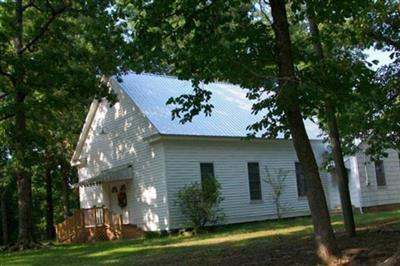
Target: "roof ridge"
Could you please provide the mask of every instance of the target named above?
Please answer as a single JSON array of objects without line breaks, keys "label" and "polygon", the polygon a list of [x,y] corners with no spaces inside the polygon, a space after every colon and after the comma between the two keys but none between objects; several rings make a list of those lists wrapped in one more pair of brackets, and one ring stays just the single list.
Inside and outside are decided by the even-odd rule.
[{"label": "roof ridge", "polygon": [[[148,76],[159,77],[172,79],[180,81],[191,81],[192,83],[192,79],[181,79],[176,76],[167,74],[160,73],[142,72],[139,73],[134,71],[128,71],[128,73],[132,73],[139,76],[143,75]],[[219,84],[236,86],[240,87],[242,89],[246,89],[237,84],[229,83],[231,82],[216,80],[218,81],[214,81],[204,84]],[[203,82],[202,80],[201,82]]]},{"label": "roof ridge", "polygon": [[[132,73],[139,76],[145,75],[146,76],[151,76],[162,77],[167,78],[176,79],[180,80],[175,76],[166,74],[156,73],[144,72],[140,72],[140,73],[133,71],[129,71],[127,72]],[[184,81],[186,80],[181,80]]]}]

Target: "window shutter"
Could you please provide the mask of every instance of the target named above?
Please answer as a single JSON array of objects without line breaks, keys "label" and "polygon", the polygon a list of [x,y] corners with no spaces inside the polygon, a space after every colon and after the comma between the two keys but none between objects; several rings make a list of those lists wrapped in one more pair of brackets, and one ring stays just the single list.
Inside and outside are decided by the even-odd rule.
[{"label": "window shutter", "polygon": [[201,182],[207,178],[211,176],[211,177],[215,177],[214,172],[214,168],[213,163],[202,163],[200,164],[201,176]]},{"label": "window shutter", "polygon": [[298,195],[299,197],[303,197],[307,195],[304,172],[303,168],[300,162],[296,162],[295,165],[296,175],[297,189]]},{"label": "window shutter", "polygon": [[375,170],[376,176],[377,186],[386,186],[386,182],[384,169],[384,165],[382,160],[380,160],[375,162]]},{"label": "window shutter", "polygon": [[257,163],[248,163],[248,176],[249,180],[250,198],[252,200],[261,200],[262,198],[261,188],[260,175],[259,164]]}]

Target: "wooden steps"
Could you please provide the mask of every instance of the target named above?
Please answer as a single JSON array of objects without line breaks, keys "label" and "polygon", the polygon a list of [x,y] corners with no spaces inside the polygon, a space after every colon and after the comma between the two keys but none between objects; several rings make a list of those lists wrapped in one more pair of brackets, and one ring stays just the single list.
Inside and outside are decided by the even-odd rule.
[{"label": "wooden steps", "polygon": [[144,234],[142,230],[135,225],[131,224],[123,224],[122,227],[122,239],[130,239],[139,238],[143,236]]}]

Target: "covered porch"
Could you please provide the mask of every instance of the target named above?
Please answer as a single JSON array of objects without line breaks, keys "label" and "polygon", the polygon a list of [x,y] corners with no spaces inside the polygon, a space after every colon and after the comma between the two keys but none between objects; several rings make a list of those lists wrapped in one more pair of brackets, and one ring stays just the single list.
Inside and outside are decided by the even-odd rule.
[{"label": "covered porch", "polygon": [[142,235],[142,231],[133,223],[133,176],[132,165],[127,164],[102,171],[99,175],[82,181],[77,184],[80,190],[93,190],[92,195],[93,199],[81,199],[81,208],[75,212],[72,216],[67,218],[64,222],[56,225],[56,235],[59,242],[65,242],[81,243],[91,241],[135,238]]},{"label": "covered porch", "polygon": [[[80,190],[92,191],[86,194],[86,199],[80,194],[81,208],[87,208],[85,209],[100,207],[107,208],[113,213],[121,215],[122,219],[122,224],[134,224],[133,219],[133,182],[133,170],[131,164],[125,164],[120,166],[115,167],[102,171],[97,175],[88,179],[80,181],[77,185],[79,186]],[[88,195],[92,195],[91,199]]]}]

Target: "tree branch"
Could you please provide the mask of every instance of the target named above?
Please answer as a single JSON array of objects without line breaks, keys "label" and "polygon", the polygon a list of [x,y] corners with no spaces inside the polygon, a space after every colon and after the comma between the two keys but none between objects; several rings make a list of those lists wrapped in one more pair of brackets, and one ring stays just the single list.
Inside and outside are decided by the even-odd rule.
[{"label": "tree branch", "polygon": [[52,12],[53,13],[55,13],[55,10],[52,5],[51,5],[49,0],[46,0],[46,4],[48,7]]},{"label": "tree branch", "polygon": [[6,115],[0,118],[0,122],[1,122],[10,118],[14,117],[16,115],[14,114],[8,114],[10,115]]},{"label": "tree branch", "polygon": [[373,31],[371,31],[369,35],[377,41],[383,42],[393,47],[398,50],[400,50],[400,44],[393,40],[388,37],[387,37],[380,33]]},{"label": "tree branch", "polygon": [[52,10],[51,15],[47,22],[43,24],[43,25],[40,29],[37,35],[34,37],[25,45],[23,47],[21,50],[21,54],[22,53],[27,50],[30,50],[31,47],[48,31],[49,27],[54,20],[60,15],[64,12],[65,12],[68,7],[69,6],[65,6],[57,10],[53,9],[50,5],[50,9]]},{"label": "tree branch", "polygon": [[29,8],[32,7],[40,11],[44,11],[42,9],[38,7],[35,3],[35,0],[30,0],[27,4],[22,7],[23,12],[24,11]]},{"label": "tree branch", "polygon": [[0,67],[0,75],[7,77],[11,82],[14,86],[15,83],[15,80],[13,76],[9,73],[5,71]]},{"label": "tree branch", "polygon": [[8,93],[2,93],[4,94],[0,94],[0,100],[1,100],[9,95]]},{"label": "tree branch", "polygon": [[12,78],[12,75],[9,73],[2,70],[2,68],[0,68],[0,75],[7,76],[5,77]]}]

